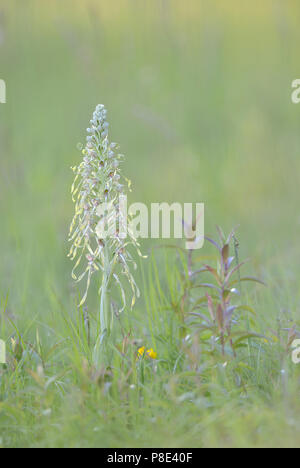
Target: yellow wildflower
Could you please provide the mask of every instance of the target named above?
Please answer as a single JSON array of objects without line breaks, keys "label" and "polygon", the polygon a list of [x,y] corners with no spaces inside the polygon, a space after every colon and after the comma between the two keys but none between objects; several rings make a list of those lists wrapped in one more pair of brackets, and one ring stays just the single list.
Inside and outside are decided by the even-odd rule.
[{"label": "yellow wildflower", "polygon": [[145,346],[142,347],[138,349],[138,355],[142,357],[144,355],[145,351]]},{"label": "yellow wildflower", "polygon": [[151,348],[149,349],[145,352],[146,349],[144,345],[143,347],[139,348],[138,351],[138,357],[143,357],[146,353],[146,356],[152,359],[156,359],[157,357],[157,353]]},{"label": "yellow wildflower", "polygon": [[157,357],[157,352],[155,352],[151,347],[148,351],[147,349],[147,355],[152,359],[156,359]]}]

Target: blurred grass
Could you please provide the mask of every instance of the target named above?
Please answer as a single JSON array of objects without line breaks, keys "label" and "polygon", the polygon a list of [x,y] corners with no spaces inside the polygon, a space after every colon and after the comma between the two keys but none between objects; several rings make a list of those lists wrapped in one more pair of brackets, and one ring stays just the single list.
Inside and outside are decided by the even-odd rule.
[{"label": "blurred grass", "polygon": [[[218,223],[226,230],[240,223],[241,254],[253,257],[255,270],[269,281],[269,288],[256,299],[258,311],[265,323],[270,323],[285,310],[295,319],[299,312],[299,239],[300,107],[291,104],[291,81],[299,76],[300,6],[297,1],[266,0],[254,5],[250,2],[198,0],[181,1],[177,0],[52,1],[42,4],[36,0],[13,0],[0,7],[0,33],[1,77],[7,83],[7,105],[0,105],[0,207],[1,211],[0,278],[0,295],[3,310],[4,298],[9,294],[8,311],[24,330],[34,318],[46,329],[50,323],[55,328],[55,314],[59,313],[56,294],[72,314],[74,310],[74,296],[77,292],[71,282],[66,240],[72,208],[69,192],[72,176],[70,166],[76,164],[81,156],[75,146],[85,138],[85,129],[95,105],[101,101],[108,107],[112,139],[118,141],[127,157],[124,171],[133,181],[132,201],[152,202],[161,201],[204,201],[206,205],[206,230],[209,234]],[[142,323],[144,303],[142,298],[136,312]]]}]

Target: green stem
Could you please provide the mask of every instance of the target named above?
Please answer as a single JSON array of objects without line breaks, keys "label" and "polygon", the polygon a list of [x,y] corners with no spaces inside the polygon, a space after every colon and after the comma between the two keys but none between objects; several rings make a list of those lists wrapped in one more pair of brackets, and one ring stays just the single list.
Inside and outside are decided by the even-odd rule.
[{"label": "green stem", "polygon": [[110,278],[110,270],[109,253],[106,246],[104,248],[104,270],[103,275],[101,292],[100,309],[100,328],[101,326],[100,334],[108,336],[110,333],[110,311],[108,294],[108,290]]},{"label": "green stem", "polygon": [[104,334],[109,334],[109,324],[108,307],[107,286],[108,286],[107,282],[107,278],[104,272],[101,289],[100,306],[100,321],[99,319],[100,327],[99,333],[103,338]]},{"label": "green stem", "polygon": [[107,346],[107,340],[110,335],[111,331],[110,302],[109,304],[108,290],[109,286],[110,278],[109,267],[110,269],[108,253],[105,246],[104,248],[104,270],[102,278],[101,292],[100,297],[100,302],[99,321],[97,329],[97,338],[94,350],[94,363],[97,367],[101,361],[101,363],[106,362]]}]

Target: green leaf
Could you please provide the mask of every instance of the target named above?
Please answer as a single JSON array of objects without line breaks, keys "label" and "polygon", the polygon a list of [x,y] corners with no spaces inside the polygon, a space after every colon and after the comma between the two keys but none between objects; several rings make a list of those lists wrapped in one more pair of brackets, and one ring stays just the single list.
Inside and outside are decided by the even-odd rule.
[{"label": "green leaf", "polygon": [[242,277],[241,279],[233,280],[229,285],[230,287],[238,283],[243,281],[243,282],[247,281],[251,281],[259,283],[265,286],[267,286],[265,282],[264,282],[258,278],[250,276],[246,276],[248,277]]},{"label": "green leaf", "polygon": [[225,244],[222,249],[222,254],[223,264],[225,265],[228,259],[229,255],[229,245],[227,244]]},{"label": "green leaf", "polygon": [[244,305],[240,305],[236,307],[236,310],[244,310],[249,312],[254,315],[256,315],[256,313],[253,308],[249,307],[251,306]]},{"label": "green leaf", "polygon": [[209,340],[213,335],[213,332],[208,330],[207,331],[203,331],[200,335],[200,338],[205,341]]},{"label": "green leaf", "polygon": [[237,347],[235,346],[240,343],[246,339],[253,338],[265,339],[265,336],[263,335],[252,332],[241,332],[239,333],[234,333],[231,335],[235,335],[240,334],[241,336],[233,343],[233,347]]},{"label": "green leaf", "polygon": [[221,279],[216,269],[213,268],[208,265],[205,265],[206,272],[207,271],[208,271],[214,276],[217,281],[220,286],[222,284]]}]

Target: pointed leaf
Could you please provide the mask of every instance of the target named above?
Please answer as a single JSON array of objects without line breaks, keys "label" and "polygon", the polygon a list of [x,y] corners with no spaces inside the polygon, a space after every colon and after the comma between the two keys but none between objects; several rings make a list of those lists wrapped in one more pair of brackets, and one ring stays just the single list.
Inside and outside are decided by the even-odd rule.
[{"label": "pointed leaf", "polygon": [[227,244],[225,244],[222,249],[222,255],[223,263],[225,266],[229,257],[229,245]]},{"label": "pointed leaf", "polygon": [[264,282],[258,278],[250,276],[248,276],[240,279],[234,280],[229,284],[230,287],[233,286],[233,285],[243,281],[251,281],[259,283],[265,286],[267,286],[265,282]]},{"label": "pointed leaf", "polygon": [[206,294],[208,305],[208,309],[211,317],[214,323],[215,320],[215,317],[213,304],[212,297],[210,295]]}]

